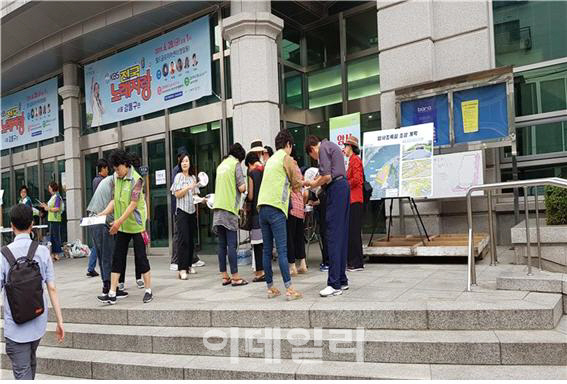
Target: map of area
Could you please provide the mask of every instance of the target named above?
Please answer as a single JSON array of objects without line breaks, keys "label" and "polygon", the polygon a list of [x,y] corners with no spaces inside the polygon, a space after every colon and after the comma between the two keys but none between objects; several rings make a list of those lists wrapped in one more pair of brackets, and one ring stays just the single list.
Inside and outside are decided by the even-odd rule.
[{"label": "map of area", "polygon": [[365,147],[365,158],[364,168],[366,180],[373,186],[372,199],[379,199],[384,197],[397,196],[399,185],[400,159],[400,145],[397,144],[380,147]]},{"label": "map of area", "polygon": [[423,197],[427,197],[431,195],[432,191],[432,181],[431,177],[422,178],[410,179],[402,180],[401,187],[400,196]]},{"label": "map of area", "polygon": [[407,161],[402,162],[402,179],[416,178],[423,177],[431,177],[432,169],[432,164],[430,159],[421,160]]},{"label": "map of area", "polygon": [[[464,197],[471,186],[483,184],[483,162],[482,151],[465,152],[434,156],[433,162],[434,164],[434,172],[433,176],[434,182],[434,191],[433,195],[435,198]],[[475,195],[483,195],[482,190],[472,194]]]}]

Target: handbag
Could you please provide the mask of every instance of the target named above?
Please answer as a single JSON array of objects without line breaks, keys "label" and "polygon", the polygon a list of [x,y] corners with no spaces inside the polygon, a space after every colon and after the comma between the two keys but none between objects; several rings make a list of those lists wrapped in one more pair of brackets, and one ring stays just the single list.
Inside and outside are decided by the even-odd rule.
[{"label": "handbag", "polygon": [[246,200],[243,205],[242,209],[240,209],[239,214],[239,228],[246,231],[250,231],[252,226],[252,202]]}]

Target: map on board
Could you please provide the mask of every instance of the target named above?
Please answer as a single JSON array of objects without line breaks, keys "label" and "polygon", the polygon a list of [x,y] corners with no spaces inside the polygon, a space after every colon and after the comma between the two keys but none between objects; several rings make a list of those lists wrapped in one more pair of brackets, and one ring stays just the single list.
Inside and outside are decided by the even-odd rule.
[{"label": "map on board", "polygon": [[[482,150],[473,151],[434,156],[433,161],[433,178],[434,188],[432,197],[439,198],[464,197],[467,191],[471,186],[483,184],[483,161]],[[472,195],[483,195],[483,191],[477,191]]]}]

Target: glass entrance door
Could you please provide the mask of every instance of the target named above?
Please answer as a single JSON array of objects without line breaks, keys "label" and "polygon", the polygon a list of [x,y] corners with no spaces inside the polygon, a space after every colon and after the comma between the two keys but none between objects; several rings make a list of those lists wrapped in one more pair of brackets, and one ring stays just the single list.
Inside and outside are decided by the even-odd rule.
[{"label": "glass entrance door", "polygon": [[[161,177],[166,171],[166,154],[165,137],[160,139],[147,141],[147,162],[144,162],[149,168],[147,180],[149,179],[149,195],[147,199],[148,205],[149,229],[151,241],[150,247],[168,247],[168,236],[169,232],[167,199],[168,193],[166,179]],[[147,188],[145,193],[147,194]]]}]

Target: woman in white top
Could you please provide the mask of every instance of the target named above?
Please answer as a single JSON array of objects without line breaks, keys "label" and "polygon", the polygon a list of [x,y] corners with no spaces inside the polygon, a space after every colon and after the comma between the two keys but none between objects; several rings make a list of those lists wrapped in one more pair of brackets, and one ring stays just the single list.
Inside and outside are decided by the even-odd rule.
[{"label": "woman in white top", "polygon": [[93,117],[91,123],[91,127],[97,127],[102,125],[102,115],[104,114],[104,110],[100,96],[100,85],[95,81],[93,76],[91,84],[91,108]]},{"label": "woman in white top", "polygon": [[177,230],[175,239],[178,255],[178,279],[187,280],[189,271],[193,260],[194,242],[194,234],[196,230],[196,208],[192,195],[200,193],[195,175],[194,169],[191,165],[189,154],[183,153],[179,158],[179,167],[181,170],[175,177],[171,190],[172,194],[176,196],[176,204],[175,221]]}]

